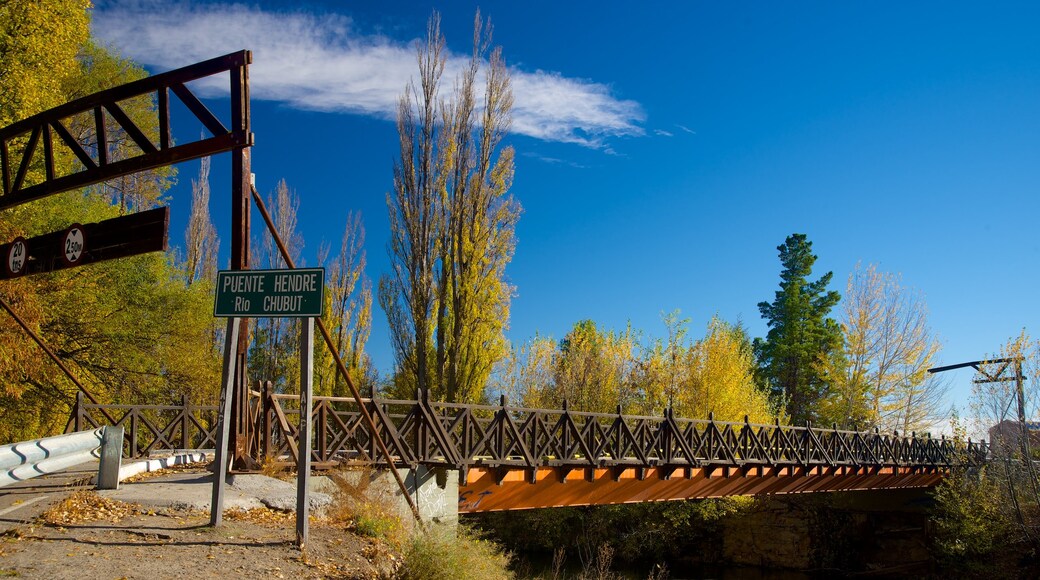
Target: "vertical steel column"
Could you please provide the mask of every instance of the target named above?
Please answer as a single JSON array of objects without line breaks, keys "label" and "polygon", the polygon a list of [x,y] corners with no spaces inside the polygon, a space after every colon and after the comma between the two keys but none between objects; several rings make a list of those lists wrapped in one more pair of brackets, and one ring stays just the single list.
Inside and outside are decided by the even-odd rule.
[{"label": "vertical steel column", "polygon": [[262,427],[263,431],[260,438],[260,456],[261,460],[266,462],[271,453],[271,441],[273,425],[273,410],[272,399],[274,391],[272,382],[268,380],[264,382],[261,389],[262,395]]},{"label": "vertical steel column", "polygon": [[187,394],[182,394],[181,407],[181,449],[187,450],[192,448],[191,445],[191,439],[189,435],[190,429],[190,420],[191,412],[189,400]]},{"label": "vertical steel column", "polygon": [[1023,462],[1028,468],[1031,464],[1030,439],[1030,433],[1025,410],[1025,400],[1023,384],[1024,378],[1022,367],[1022,358],[1016,358],[1015,362],[1015,376],[1017,403],[1018,419],[1021,432],[1020,433]]},{"label": "vertical steel column", "polygon": [[[231,270],[249,270],[250,236],[251,151],[248,146],[232,150],[231,186],[232,190],[232,209]],[[233,464],[239,467],[252,467],[253,462],[249,456],[249,439],[251,430],[249,421],[248,398],[249,388],[246,361],[249,339],[249,318],[242,321],[236,353],[236,370],[234,395],[232,403],[232,419],[231,446],[233,457]],[[245,64],[230,71],[231,81],[231,120],[233,133],[245,133],[248,143],[252,143],[250,132],[250,113],[248,75],[248,65],[252,60],[249,52]]]}]

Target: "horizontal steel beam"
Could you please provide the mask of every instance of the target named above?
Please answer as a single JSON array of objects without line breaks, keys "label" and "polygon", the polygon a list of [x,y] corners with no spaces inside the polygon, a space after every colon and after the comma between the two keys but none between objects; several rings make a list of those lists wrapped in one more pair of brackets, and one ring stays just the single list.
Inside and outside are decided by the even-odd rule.
[{"label": "horizontal steel beam", "polygon": [[[122,176],[218,153],[251,146],[253,142],[247,109],[233,107],[232,118],[226,126],[185,86],[188,82],[232,70],[229,86],[233,101],[244,101],[248,88],[235,81],[236,72],[241,73],[251,62],[251,52],[243,50],[186,67],[148,77],[87,96],[40,113],[0,129],[0,210],[53,194],[84,187]],[[171,132],[170,91],[181,101],[190,114],[210,132],[210,137],[178,145],[174,144]],[[159,130],[158,143],[153,142],[119,104],[123,101],[138,97],[152,98],[155,105],[153,119]],[[124,159],[110,159],[111,139],[119,129],[140,153],[130,151]],[[55,151],[63,151],[75,157],[82,168],[60,176]],[[74,135],[68,120],[90,118],[83,135]],[[35,183],[26,183],[33,168],[43,173]]]},{"label": "horizontal steel beam", "polygon": [[70,262],[66,257],[66,230],[40,235],[27,239],[0,245],[0,258],[6,261],[13,245],[19,242],[26,251],[24,266],[16,273],[11,272],[8,264],[0,264],[0,279],[48,272],[151,252],[167,251],[168,241],[169,207],[163,207],[78,226],[83,235],[79,238],[83,245],[75,262]]}]

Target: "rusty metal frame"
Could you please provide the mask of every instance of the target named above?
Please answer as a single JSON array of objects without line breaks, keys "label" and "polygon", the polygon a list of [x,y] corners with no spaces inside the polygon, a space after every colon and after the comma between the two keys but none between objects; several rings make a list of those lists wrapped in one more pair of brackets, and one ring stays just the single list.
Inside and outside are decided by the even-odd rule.
[{"label": "rusty metal frame", "polygon": [[[252,54],[245,50],[142,79],[90,95],[38,114],[0,129],[0,210],[53,194],[90,185],[121,176],[231,150],[249,147],[254,143],[249,124],[247,83],[242,82]],[[226,127],[187,87],[185,83],[231,70],[232,112],[231,127]],[[170,117],[171,91],[212,136],[183,144],[175,144],[171,136]],[[158,143],[152,142],[124,111],[119,102],[142,96],[155,98],[160,133]],[[119,125],[142,153],[120,160],[109,160],[109,119]],[[85,145],[77,141],[66,125],[66,119],[89,113],[94,117],[94,141]],[[61,144],[78,159],[83,169],[62,176],[56,173],[54,148]],[[25,179],[42,143],[45,176],[43,182],[26,186]],[[28,136],[19,155],[12,155],[11,146],[14,141]]]},{"label": "rusty metal frame", "polygon": [[[253,61],[250,50],[233,53],[108,89],[56,107],[0,129],[0,210],[65,191],[87,186],[118,177],[228,151],[232,153],[232,214],[231,269],[249,269],[250,185],[250,149],[254,140],[251,130],[248,66]],[[236,350],[236,390],[231,402],[234,420],[230,444],[237,462],[250,467],[248,445],[252,438],[247,406],[248,392],[245,360],[248,347],[248,332],[243,332]],[[187,83],[229,71],[230,118],[228,127],[187,87]],[[171,128],[171,92],[209,133],[209,137],[180,144],[174,143]],[[158,143],[152,142],[119,103],[139,97],[153,98],[159,131]],[[109,123],[116,123],[141,153],[121,159],[110,158],[110,135],[115,133]],[[81,168],[59,176],[55,161],[56,147],[62,147],[79,161]],[[92,131],[82,144],[67,127],[68,119],[92,118]],[[25,184],[29,171],[40,153],[42,143],[43,180],[38,183]],[[57,361],[81,391],[87,392],[71,373]]]},{"label": "rusty metal frame", "polygon": [[[369,430],[371,440],[385,458],[390,456],[385,443],[372,416],[364,406],[362,398],[338,352],[334,346],[332,338],[322,319],[316,316],[315,325],[320,332],[335,362],[337,371],[344,379],[360,411],[360,418]],[[250,184],[249,189],[260,213],[284,261],[290,269],[294,269],[295,265],[258,191]],[[409,506],[417,524],[423,531],[427,530],[419,512],[418,507],[401,475],[393,462],[386,463]],[[269,450],[271,431],[267,430],[261,433],[251,432],[250,436],[239,440],[239,449],[258,446]],[[281,409],[273,395],[270,401],[266,400],[255,407],[266,409]],[[249,396],[252,392],[246,387],[239,405],[250,405]],[[323,416],[317,423],[323,438],[326,424]],[[285,426],[284,432],[289,433],[288,426],[280,421],[279,426]],[[271,421],[265,418],[262,424],[271,426]],[[248,420],[244,420],[245,428],[251,426]],[[272,394],[272,389],[265,389],[265,393]],[[294,456],[299,460],[298,447]]]}]

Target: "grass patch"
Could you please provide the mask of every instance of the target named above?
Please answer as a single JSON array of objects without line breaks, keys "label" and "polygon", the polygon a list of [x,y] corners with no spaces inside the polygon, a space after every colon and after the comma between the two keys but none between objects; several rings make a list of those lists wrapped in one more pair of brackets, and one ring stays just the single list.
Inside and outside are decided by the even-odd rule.
[{"label": "grass patch", "polygon": [[400,520],[396,515],[388,513],[378,505],[366,502],[360,505],[354,516],[354,530],[361,535],[373,538],[385,538],[392,539],[400,532],[401,526]]},{"label": "grass patch", "polygon": [[336,485],[339,491],[334,495],[332,505],[326,512],[326,522],[330,525],[352,530],[358,534],[370,538],[386,540],[394,544],[402,545],[406,529],[392,498],[388,495],[367,493],[370,479],[369,470],[357,470],[354,477],[348,477],[348,473],[344,471],[330,474],[330,478]]},{"label": "grass patch", "polygon": [[513,578],[512,573],[508,569],[510,557],[499,544],[482,537],[476,532],[464,526],[459,526],[457,536],[448,530],[433,530],[428,534],[416,533],[405,547],[403,563],[398,576],[405,580],[427,580],[447,578],[457,579],[494,579]]}]

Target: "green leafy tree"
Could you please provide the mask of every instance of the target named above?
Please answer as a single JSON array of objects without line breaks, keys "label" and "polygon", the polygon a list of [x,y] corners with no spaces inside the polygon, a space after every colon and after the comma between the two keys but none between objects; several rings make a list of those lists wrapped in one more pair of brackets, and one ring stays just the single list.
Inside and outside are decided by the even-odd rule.
[{"label": "green leafy tree", "polygon": [[559,355],[557,342],[549,337],[536,336],[527,342],[511,346],[506,355],[498,363],[490,381],[489,390],[494,396],[505,395],[510,403],[532,408],[547,408],[552,406],[557,397],[553,389],[555,361]]},{"label": "green leafy tree", "polygon": [[65,81],[78,73],[79,66],[75,57],[88,40],[90,3],[83,0],[41,0],[32,2],[0,1],[0,87],[0,127],[50,108],[66,100]]},{"label": "green leafy tree", "polygon": [[728,323],[714,316],[709,323],[704,337],[687,349],[683,356],[681,376],[685,378],[679,389],[675,412],[681,416],[696,418],[706,418],[710,412],[718,420],[738,421],[746,417],[753,423],[767,423],[780,414],[776,413],[767,396],[754,382],[755,360],[751,343],[742,326]]},{"label": "green leafy tree", "polygon": [[[220,368],[219,358],[212,346],[212,294],[202,284],[187,286],[183,266],[167,255],[156,253],[6,281],[0,294],[98,400],[125,403],[173,403],[186,395],[199,402],[215,402]],[[142,78],[144,70],[88,41],[89,2],[0,2],[0,125],[5,125],[94,91]],[[5,313],[0,318],[0,441],[21,440],[59,432],[64,428],[76,396],[76,388]],[[172,174],[171,170],[122,183],[119,195],[97,187],[55,195],[0,212],[0,240],[57,231],[74,222],[87,223],[108,219],[126,211],[151,207],[161,198]],[[147,136],[158,134],[157,119],[149,99],[123,104]],[[110,159],[131,153],[126,137],[112,126]],[[67,119],[70,130],[90,148],[97,143],[87,123]],[[62,176],[77,169],[70,155],[59,155],[56,148],[56,173]],[[42,174],[37,167],[32,169],[26,183],[38,183]]]},{"label": "green leafy tree", "polygon": [[675,313],[664,317],[669,333],[668,340],[640,341],[641,333],[629,327],[620,332],[601,329],[591,320],[579,321],[559,343],[540,336],[513,350],[499,365],[493,378],[492,391],[528,407],[558,408],[566,398],[571,410],[603,412],[614,412],[618,405],[628,414],[659,415],[670,405],[678,417],[705,418],[712,412],[717,420],[740,421],[747,415],[752,422],[766,423],[777,415],[766,394],[757,387],[753,379],[755,364],[750,342],[742,327],[712,317],[703,337],[693,342],[687,341],[687,323]]},{"label": "green leafy tree", "polygon": [[761,315],[768,322],[769,331],[765,339],[755,339],[754,347],[758,362],[760,379],[778,401],[782,401],[791,420],[798,423],[816,419],[819,403],[828,391],[826,369],[831,360],[842,349],[842,335],[840,325],[828,315],[841,298],[839,292],[826,290],[833,273],[828,272],[815,281],[808,281],[817,257],[812,252],[812,244],[804,234],[791,234],[778,249],[782,266],[780,287],[772,302],[762,302],[758,305]]},{"label": "green leafy tree", "polygon": [[[1027,543],[1036,523],[1022,518],[1020,501],[1025,499],[1013,479],[1009,479],[1013,466],[1011,461],[996,448],[988,464],[975,469],[953,468],[934,490],[935,506],[931,518],[935,530],[932,536],[932,548],[940,564],[967,577],[1036,577],[1035,572],[1027,575],[1015,570],[1017,564],[1014,558],[1002,557],[998,554],[1027,554],[1033,551]],[[957,415],[953,412],[951,425],[955,441],[964,441],[968,432]],[[977,397],[989,388],[975,389],[973,396]],[[1023,346],[1022,341],[1008,346]],[[1035,517],[1034,509],[1027,511]]]},{"label": "green leafy tree", "polygon": [[559,343],[559,355],[555,359],[555,390],[561,400],[565,398],[574,410],[607,412],[613,410],[631,398],[627,396],[631,386],[630,373],[634,360],[635,342],[631,327],[619,332],[599,330],[593,321],[585,320],[577,323]]},{"label": "green leafy tree", "polygon": [[[371,327],[372,287],[365,273],[366,255],[364,250],[365,230],[359,213],[349,212],[346,218],[339,254],[335,257],[327,273],[326,287],[327,302],[324,320],[332,335],[334,346],[356,386],[366,392],[376,381],[373,365],[364,351]],[[324,342],[320,340],[317,347],[316,392],[338,396],[346,396],[350,394],[346,384]]]},{"label": "green leafy tree", "polygon": [[[129,79],[143,78],[148,75],[142,67],[91,40],[82,47],[76,57],[80,64],[78,74],[70,75],[65,81],[66,100],[77,99],[125,83]],[[114,205],[118,205],[120,216],[160,206],[167,190],[174,182],[175,169],[169,165],[122,176],[88,187],[87,192],[109,197]],[[156,104],[149,94],[120,101],[120,107],[152,143],[158,143],[159,131],[155,110]],[[109,162],[114,162],[142,154],[140,147],[125,131],[117,130],[106,135]],[[97,143],[96,124],[92,114],[84,113],[73,117],[68,122],[70,131],[87,150]],[[107,126],[113,128],[119,126],[106,111]]]}]

